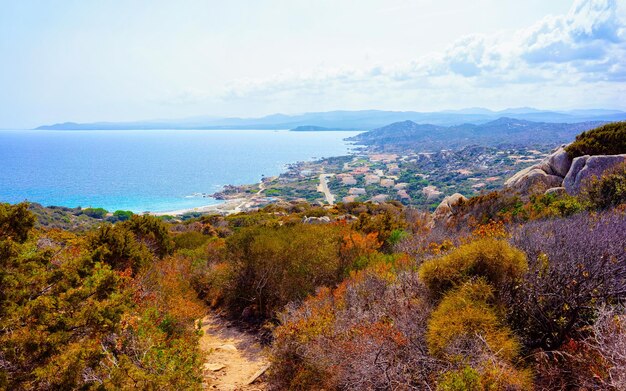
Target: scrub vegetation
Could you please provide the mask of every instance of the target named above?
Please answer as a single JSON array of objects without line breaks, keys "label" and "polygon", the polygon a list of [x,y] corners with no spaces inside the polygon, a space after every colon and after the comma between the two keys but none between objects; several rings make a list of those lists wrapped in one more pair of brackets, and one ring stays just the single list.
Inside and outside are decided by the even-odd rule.
[{"label": "scrub vegetation", "polygon": [[[197,389],[211,385],[202,369],[213,353],[200,349],[200,320],[209,313],[218,314],[255,333],[265,344],[271,366],[260,379],[264,388],[280,390],[378,390],[385,389],[492,390],[574,389],[621,390],[626,387],[626,310],[626,214],[623,166],[594,181],[578,196],[552,194],[523,197],[503,191],[481,194],[462,203],[460,211],[441,226],[426,212],[394,203],[352,202],[323,207],[301,202],[271,204],[258,210],[230,215],[206,215],[182,219],[162,218],[119,211],[109,216],[100,210],[54,209],[37,206],[0,204],[0,389],[48,390]],[[67,216],[68,226],[58,226]]]}]

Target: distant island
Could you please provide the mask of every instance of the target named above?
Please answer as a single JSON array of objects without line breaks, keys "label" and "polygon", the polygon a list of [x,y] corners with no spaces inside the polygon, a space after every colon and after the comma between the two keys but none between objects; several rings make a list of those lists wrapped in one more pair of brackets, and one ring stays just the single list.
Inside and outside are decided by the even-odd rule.
[{"label": "distant island", "polygon": [[320,126],[310,125],[301,125],[303,126],[298,126],[292,129],[289,130],[292,131],[298,131],[302,132],[311,131],[345,131],[356,130],[354,129],[345,129],[329,128]]},{"label": "distant island", "polygon": [[430,124],[440,126],[452,126],[464,124],[481,125],[505,117],[520,120],[550,123],[605,122],[626,120],[626,112],[618,110],[595,109],[560,111],[539,110],[532,108],[514,108],[497,111],[480,108],[431,112],[370,110],[314,112],[294,115],[276,114],[255,118],[223,118],[203,116],[189,118],[118,122],[98,122],[86,123],[68,122],[38,126],[36,130],[142,130],[165,129],[234,129],[271,130],[288,129],[301,131],[324,130],[369,130],[379,128],[395,122],[410,121],[420,124]]}]

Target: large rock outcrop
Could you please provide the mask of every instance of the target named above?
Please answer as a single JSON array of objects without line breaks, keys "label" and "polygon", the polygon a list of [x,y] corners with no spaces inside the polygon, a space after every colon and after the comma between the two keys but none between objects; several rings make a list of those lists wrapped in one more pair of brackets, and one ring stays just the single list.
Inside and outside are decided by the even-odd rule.
[{"label": "large rock outcrop", "polygon": [[547,173],[553,175],[564,177],[566,176],[569,170],[572,163],[572,160],[565,149],[565,145],[563,145],[554,152],[546,158],[546,165],[548,170]]},{"label": "large rock outcrop", "polygon": [[607,170],[612,169],[618,165],[626,162],[626,154],[616,155],[581,156],[574,159],[568,172],[563,181],[563,186],[568,194],[573,195],[578,194],[585,184],[594,177],[600,178]]},{"label": "large rock outcrop", "polygon": [[525,194],[538,190],[542,191],[551,188],[561,186],[563,179],[566,175],[572,162],[565,150],[565,146],[563,144],[551,154],[539,163],[520,171],[514,175],[505,182],[505,187],[512,189],[520,193]]},{"label": "large rock outcrop", "polygon": [[[609,155],[583,156],[571,159],[565,149],[565,145],[564,144],[539,163],[518,172],[505,182],[505,187],[524,195],[537,191],[560,192],[562,187],[570,195],[578,194],[588,180],[592,177],[601,177],[603,173],[626,160],[626,154],[620,155]],[[551,189],[558,188],[558,190]]]},{"label": "large rock outcrop", "polygon": [[544,169],[540,168],[539,165],[535,165],[520,171],[506,181],[505,186],[523,194],[527,194],[536,190],[545,190],[554,187],[560,187],[563,180],[563,177],[547,173]]},{"label": "large rock outcrop", "polygon": [[437,225],[442,223],[446,224],[450,222],[451,218],[455,215],[458,210],[459,205],[463,202],[467,201],[466,197],[459,193],[456,193],[450,196],[446,196],[441,202],[433,213],[432,216],[432,222]]}]

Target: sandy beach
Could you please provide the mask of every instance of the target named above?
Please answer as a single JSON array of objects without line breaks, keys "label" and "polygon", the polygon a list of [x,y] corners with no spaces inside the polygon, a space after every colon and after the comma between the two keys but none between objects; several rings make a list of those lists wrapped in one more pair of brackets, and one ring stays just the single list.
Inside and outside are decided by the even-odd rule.
[{"label": "sandy beach", "polygon": [[166,215],[177,216],[192,212],[208,213],[227,214],[238,213],[245,210],[248,206],[247,206],[251,201],[250,199],[242,198],[235,198],[216,204],[192,208],[160,212],[150,212],[149,214],[157,216],[162,216]]}]

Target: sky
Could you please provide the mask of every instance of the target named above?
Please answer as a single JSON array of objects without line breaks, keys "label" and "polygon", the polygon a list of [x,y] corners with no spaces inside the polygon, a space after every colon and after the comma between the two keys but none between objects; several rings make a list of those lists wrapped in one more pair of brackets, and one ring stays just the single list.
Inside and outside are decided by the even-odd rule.
[{"label": "sky", "polygon": [[291,114],[317,111],[370,109],[428,111],[480,107],[495,109],[526,106],[550,109],[597,108],[626,109],[626,1],[622,0],[253,0],[181,0],[177,1],[145,0],[0,0],[0,128],[27,128],[58,122],[122,121],[210,116],[252,117],[275,113]]}]

